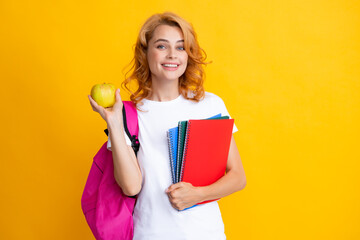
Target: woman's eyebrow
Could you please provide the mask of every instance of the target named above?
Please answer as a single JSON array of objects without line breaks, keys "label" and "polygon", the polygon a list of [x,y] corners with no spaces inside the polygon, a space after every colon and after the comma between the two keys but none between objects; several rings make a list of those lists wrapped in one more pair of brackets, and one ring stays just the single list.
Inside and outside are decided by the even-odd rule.
[{"label": "woman's eyebrow", "polygon": [[[156,43],[160,41],[169,42],[168,40],[164,39],[159,39],[154,42],[155,43]],[[184,40],[179,40],[176,42],[184,42]]]}]

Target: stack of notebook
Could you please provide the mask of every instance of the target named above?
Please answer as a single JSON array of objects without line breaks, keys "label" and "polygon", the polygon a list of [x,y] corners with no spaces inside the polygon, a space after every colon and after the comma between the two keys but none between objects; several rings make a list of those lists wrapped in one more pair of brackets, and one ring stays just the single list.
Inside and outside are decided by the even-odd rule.
[{"label": "stack of notebook", "polygon": [[[221,113],[208,119],[198,120],[179,121],[178,126],[168,130],[168,139],[170,162],[172,178],[173,183],[182,182],[188,182],[195,186],[206,186],[212,184],[222,177],[225,173],[231,138],[234,121],[227,116],[221,117]],[[212,200],[199,203],[201,204],[219,199]]]}]

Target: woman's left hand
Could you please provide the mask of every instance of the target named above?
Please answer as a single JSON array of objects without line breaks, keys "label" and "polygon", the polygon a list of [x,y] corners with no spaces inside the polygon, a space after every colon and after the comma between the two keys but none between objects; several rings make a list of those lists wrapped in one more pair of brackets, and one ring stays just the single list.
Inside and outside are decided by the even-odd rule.
[{"label": "woman's left hand", "polygon": [[195,187],[190,183],[185,182],[181,182],[179,183],[173,184],[165,191],[168,195],[171,204],[175,209],[182,210],[186,208],[190,207],[202,201],[202,195],[200,189],[200,187]]}]

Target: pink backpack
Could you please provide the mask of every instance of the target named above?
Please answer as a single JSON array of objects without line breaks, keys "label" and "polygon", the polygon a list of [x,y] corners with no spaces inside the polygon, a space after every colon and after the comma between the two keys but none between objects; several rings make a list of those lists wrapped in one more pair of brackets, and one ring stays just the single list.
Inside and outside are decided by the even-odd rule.
[{"label": "pink backpack", "polygon": [[[132,215],[135,204],[136,198],[124,195],[121,189],[116,182],[114,176],[114,170],[112,152],[107,149],[107,142],[105,142],[95,156],[87,180],[82,196],[81,201],[82,210],[85,216],[87,222],[93,234],[97,240],[129,240],[133,238],[133,219]],[[137,138],[139,129],[136,107],[131,101],[124,101],[123,115],[124,117],[124,128],[127,134],[130,138],[132,142],[132,147],[136,154],[139,148],[139,142]],[[105,132],[108,134],[106,128]]]}]

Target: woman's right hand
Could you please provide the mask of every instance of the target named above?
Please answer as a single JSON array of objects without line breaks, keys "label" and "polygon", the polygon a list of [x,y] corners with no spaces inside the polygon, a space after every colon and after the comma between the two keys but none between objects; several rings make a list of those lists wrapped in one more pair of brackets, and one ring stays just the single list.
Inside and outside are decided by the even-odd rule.
[{"label": "woman's right hand", "polygon": [[98,112],[101,116],[107,123],[107,124],[112,123],[122,123],[123,116],[122,115],[123,103],[121,99],[120,93],[120,89],[116,89],[115,94],[116,103],[111,107],[105,108],[97,104],[95,100],[89,95],[88,96],[93,111]]}]

